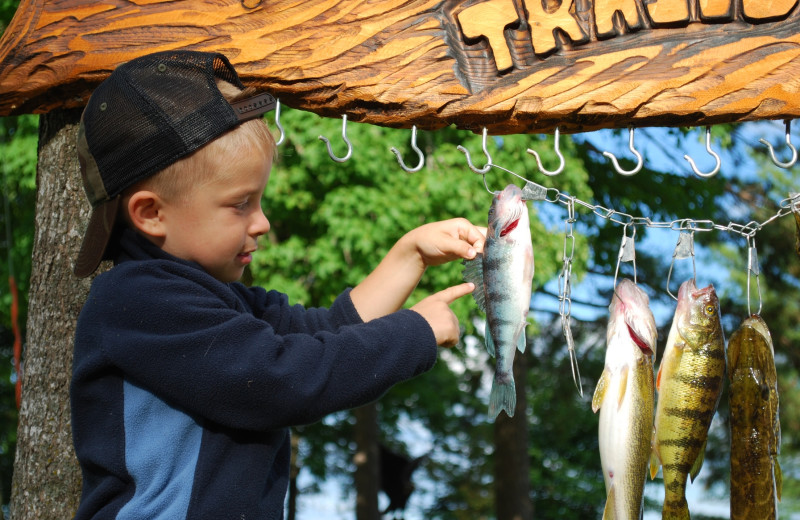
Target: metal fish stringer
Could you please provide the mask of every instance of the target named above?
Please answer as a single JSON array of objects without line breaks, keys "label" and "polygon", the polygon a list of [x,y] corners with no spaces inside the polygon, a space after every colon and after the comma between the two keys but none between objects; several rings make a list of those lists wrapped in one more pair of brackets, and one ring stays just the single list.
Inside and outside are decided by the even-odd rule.
[{"label": "metal fish stringer", "polygon": [[684,259],[691,257],[692,261],[693,276],[692,278],[696,280],[696,268],[694,250],[694,244],[693,239],[694,235],[694,231],[681,231],[671,261],[667,279],[666,288],[668,294],[677,301],[677,297],[670,292],[670,280],[676,258],[677,260]]},{"label": "metal fish stringer", "polygon": [[626,235],[629,224],[625,224],[623,230],[623,235],[618,256],[615,272],[614,281],[614,291],[616,291],[618,273],[620,267],[620,263],[625,262],[632,262],[634,273],[633,281],[637,284],[637,279],[635,257],[635,247],[634,242],[636,231],[635,225],[633,228],[633,232],[631,236]]},{"label": "metal fish stringer", "polygon": [[571,302],[571,283],[572,263],[574,255],[575,238],[573,232],[573,224],[576,220],[575,216],[574,199],[568,199],[567,206],[568,217],[565,221],[565,234],[563,250],[563,267],[558,279],[559,293],[559,313],[570,358],[573,379],[581,397],[583,397],[582,383],[575,349],[575,345],[570,326]]},{"label": "metal fish stringer", "polygon": [[755,242],[755,236],[750,236],[748,240],[747,293],[748,314],[752,315],[750,304],[750,280],[752,275],[755,275],[758,294],[758,299],[759,305],[757,313],[760,315],[762,308],[762,298],[760,286],[760,273]]}]

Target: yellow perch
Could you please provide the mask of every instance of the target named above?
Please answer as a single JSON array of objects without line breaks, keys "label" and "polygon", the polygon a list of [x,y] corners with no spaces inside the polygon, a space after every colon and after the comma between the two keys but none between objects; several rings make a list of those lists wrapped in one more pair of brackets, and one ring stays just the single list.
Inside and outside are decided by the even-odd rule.
[{"label": "yellow perch", "polygon": [[680,286],[677,307],[656,380],[658,394],[650,464],[651,479],[655,477],[659,464],[663,467],[665,498],[661,515],[664,520],[690,519],[685,493],[687,475],[694,480],[703,463],[708,430],[718,405],[725,371],[725,341],[720,322],[718,301],[713,285],[697,290],[694,280],[688,280]]},{"label": "yellow perch", "polygon": [[756,314],[746,319],[730,339],[728,347],[728,373],[730,385],[731,463],[730,520],[768,520],[777,518],[777,503],[781,498],[782,476],[778,458],[780,443],[780,426],[778,408],[777,374],[774,363],[774,351],[770,333],[763,319]]},{"label": "yellow perch", "polygon": [[593,397],[592,406],[594,412],[600,411],[598,434],[601,461],[607,495],[603,520],[639,520],[642,514],[642,501],[649,456],[654,404],[653,360],[657,334],[655,320],[649,306],[649,297],[630,280],[624,279],[617,285],[610,307],[610,315],[607,332],[607,347],[604,368]]}]

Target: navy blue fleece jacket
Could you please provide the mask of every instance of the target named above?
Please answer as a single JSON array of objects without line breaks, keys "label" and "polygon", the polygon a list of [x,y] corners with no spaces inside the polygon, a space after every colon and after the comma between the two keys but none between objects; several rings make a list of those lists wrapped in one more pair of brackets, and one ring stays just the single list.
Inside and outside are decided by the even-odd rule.
[{"label": "navy blue fleece jacket", "polygon": [[289,426],[315,422],[330,413],[374,401],[393,385],[432,368],[438,351],[432,329],[419,314],[406,309],[363,324],[346,290],[329,309],[310,309],[288,304],[285,294],[219,282],[194,263],[174,258],[135,233],[126,230],[115,267],[95,279],[77,324],[71,392],[73,438],[83,477],[82,497],[76,519],[205,519],[266,520],[282,518],[289,475]]}]

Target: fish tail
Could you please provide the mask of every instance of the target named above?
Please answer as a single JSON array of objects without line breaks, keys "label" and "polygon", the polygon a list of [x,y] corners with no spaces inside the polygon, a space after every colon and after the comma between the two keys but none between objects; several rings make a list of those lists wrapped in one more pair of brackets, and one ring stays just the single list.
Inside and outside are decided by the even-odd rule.
[{"label": "fish tail", "polygon": [[664,479],[665,483],[665,496],[662,511],[662,520],[690,520],[690,516],[687,501],[685,497],[685,479],[674,479],[669,475],[665,475]]},{"label": "fish tail", "polygon": [[687,502],[684,496],[682,495],[679,497],[675,497],[675,500],[665,499],[662,511],[662,520],[690,520],[690,515]]},{"label": "fish tail", "polygon": [[516,391],[513,377],[499,377],[496,375],[494,379],[490,396],[489,413],[489,417],[496,418],[500,411],[504,409],[508,417],[513,417],[516,405]]}]

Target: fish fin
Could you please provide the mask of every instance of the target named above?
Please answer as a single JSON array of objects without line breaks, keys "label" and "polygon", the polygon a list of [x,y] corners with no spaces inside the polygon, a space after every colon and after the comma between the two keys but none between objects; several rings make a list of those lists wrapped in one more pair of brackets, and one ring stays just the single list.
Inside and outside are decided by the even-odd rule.
[{"label": "fish fin", "polygon": [[609,383],[610,377],[609,372],[605,367],[595,389],[592,400],[592,411],[595,413],[600,409],[603,403],[605,395]]},{"label": "fish fin", "polygon": [[615,507],[615,488],[616,486],[612,484],[607,495],[607,498],[603,514],[602,520],[616,520]]},{"label": "fish fin", "polygon": [[494,342],[490,331],[488,321],[485,327],[485,346],[487,350],[491,357],[496,357],[496,352]]},{"label": "fish fin", "polygon": [[662,361],[659,367],[656,378],[655,382],[655,386],[656,390],[660,392],[660,383],[661,379],[662,371],[664,364],[663,358],[662,357]]},{"label": "fish fin", "polygon": [[525,323],[523,322],[522,326],[519,333],[519,337],[517,343],[517,350],[521,353],[525,352],[527,342],[526,338],[525,329]]},{"label": "fish fin", "polygon": [[691,469],[690,474],[691,482],[693,482],[700,470],[703,464],[705,455],[707,440],[707,438],[703,443],[703,444]]},{"label": "fish fin", "polygon": [[462,273],[463,280],[466,282],[471,282],[476,286],[472,293],[474,299],[478,307],[482,312],[486,313],[486,307],[485,303],[486,299],[485,288],[483,281],[483,257],[482,253],[478,253],[473,259],[463,261],[464,269]]},{"label": "fish fin", "polygon": [[650,469],[650,474],[651,480],[655,479],[658,472],[659,467],[661,464],[660,458],[660,454],[658,450],[658,445],[657,441],[655,428],[654,427],[651,443],[651,453],[649,465]]},{"label": "fish fin", "polygon": [[776,494],[778,501],[781,501],[782,485],[782,471],[778,460],[775,457],[774,462],[774,471],[773,469],[776,490]]},{"label": "fish fin", "polygon": [[618,391],[618,397],[617,406],[619,410],[624,400],[627,388],[627,382],[629,371],[629,366],[625,365],[621,371],[621,378]]},{"label": "fish fin", "polygon": [[508,382],[499,382],[496,377],[493,382],[490,398],[489,411],[489,416],[495,419],[501,410],[505,410],[508,417],[513,417],[516,405],[516,395],[515,384],[513,378],[509,378]]}]

